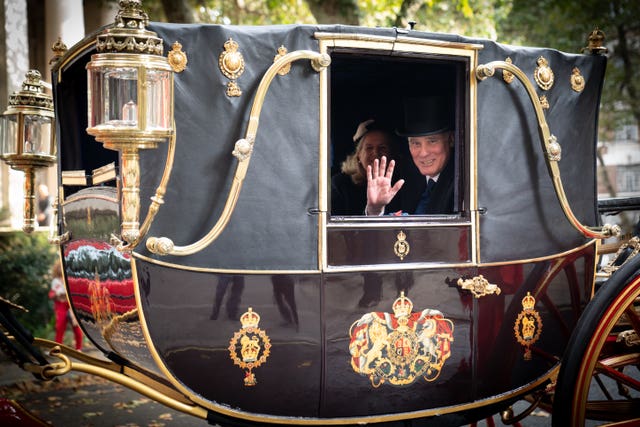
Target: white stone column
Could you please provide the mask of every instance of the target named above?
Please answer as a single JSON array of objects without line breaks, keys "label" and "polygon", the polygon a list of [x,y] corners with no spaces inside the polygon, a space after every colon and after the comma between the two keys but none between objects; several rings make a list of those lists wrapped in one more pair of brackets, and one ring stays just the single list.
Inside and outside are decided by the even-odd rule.
[{"label": "white stone column", "polygon": [[52,55],[51,47],[60,37],[66,46],[70,47],[82,40],[85,34],[85,28],[83,0],[45,0],[45,14],[46,18],[45,29],[46,63],[51,59]]},{"label": "white stone column", "polygon": [[[21,88],[22,83],[29,68],[28,51],[27,6],[26,0],[3,0],[4,10],[3,23],[5,39],[4,40],[5,56],[1,59],[6,70],[5,80],[2,84],[6,90],[0,102],[2,106],[2,112],[6,111],[8,95]],[[18,229],[22,227],[24,193],[23,195],[24,173],[10,169],[3,161],[0,167],[4,172],[0,175],[1,180],[0,184],[2,188],[2,207],[9,207],[11,216],[11,226]]]},{"label": "white stone column", "polygon": [[[60,38],[65,45],[70,48],[84,38],[85,34],[85,26],[83,0],[45,0],[44,4],[45,10],[45,35],[44,46],[45,44],[43,63],[48,64],[53,55],[52,46]],[[49,189],[50,197],[54,200],[57,194],[57,164],[52,167],[39,171],[37,180],[39,184],[46,184]],[[50,79],[50,73],[48,69],[42,72],[48,82]],[[96,2],[92,0],[91,3]]]}]

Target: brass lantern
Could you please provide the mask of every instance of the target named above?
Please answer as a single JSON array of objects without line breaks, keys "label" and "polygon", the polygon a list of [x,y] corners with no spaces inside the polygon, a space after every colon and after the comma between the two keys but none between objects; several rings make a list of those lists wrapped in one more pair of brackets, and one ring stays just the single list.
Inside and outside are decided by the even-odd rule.
[{"label": "brass lantern", "polygon": [[97,52],[86,66],[88,74],[88,125],[87,132],[108,149],[120,151],[122,239],[130,243],[139,239],[139,213],[140,209],[139,188],[140,175],[139,150],[157,147],[159,143],[167,141],[173,133],[173,71],[163,53],[163,43],[156,33],[145,29],[149,18],[141,8],[140,0],[120,0],[120,8],[113,25],[98,35],[96,41]]},{"label": "brass lantern", "polygon": [[40,73],[36,70],[29,70],[20,90],[10,95],[8,109],[3,113],[0,140],[0,149],[1,157],[11,168],[25,172],[24,191],[24,213],[23,230],[28,233],[32,232],[35,228],[35,193],[34,189],[36,169],[48,167],[56,162],[56,150],[54,126],[54,113],[52,96],[44,92],[43,84]]}]

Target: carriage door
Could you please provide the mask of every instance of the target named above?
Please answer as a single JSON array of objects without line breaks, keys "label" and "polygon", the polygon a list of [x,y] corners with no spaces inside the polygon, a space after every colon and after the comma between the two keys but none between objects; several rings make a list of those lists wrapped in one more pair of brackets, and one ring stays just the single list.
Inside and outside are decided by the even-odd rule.
[{"label": "carriage door", "polygon": [[[327,167],[321,168],[321,227],[326,359],[324,376],[325,392],[321,411],[327,416],[343,416],[345,408],[366,413],[369,403],[382,412],[411,411],[419,409],[401,391],[383,392],[391,384],[410,394],[419,388],[433,407],[471,401],[473,397],[471,368],[473,339],[472,302],[467,292],[460,292],[457,279],[476,276],[476,220],[474,170],[475,81],[472,75],[478,46],[398,37],[381,37],[347,34],[319,34],[321,50],[331,55],[331,66],[321,82],[321,93],[327,124],[321,149]],[[451,336],[456,344],[430,342],[434,346],[443,345],[438,357],[428,375],[415,367],[427,365],[408,360],[402,347],[393,356],[380,363],[358,356],[358,333],[367,334],[367,318],[397,318],[396,309],[406,303],[403,296],[409,299],[413,312],[437,313],[445,330],[452,326]],[[404,179],[404,184],[382,212],[369,212],[367,206],[367,165],[372,162],[370,153],[396,163],[389,185]],[[449,182],[449,192],[440,190],[441,202],[430,211],[416,213],[416,207],[428,183],[425,173],[444,160],[436,186]],[[415,154],[407,135],[425,124],[422,119],[446,137],[438,151]],[[464,378],[459,388],[433,393],[433,382],[447,381],[455,377]],[[367,393],[367,400],[354,398],[341,388],[343,378],[352,378],[358,393]],[[394,335],[392,320],[383,336],[389,339]],[[401,343],[379,343],[385,351]],[[408,344],[408,355],[419,344]],[[373,387],[380,389],[374,396],[369,393]],[[374,337],[370,336],[363,341],[373,343]],[[441,120],[447,107],[450,115]],[[372,366],[385,366],[384,372]],[[442,156],[445,143],[447,154]]]}]

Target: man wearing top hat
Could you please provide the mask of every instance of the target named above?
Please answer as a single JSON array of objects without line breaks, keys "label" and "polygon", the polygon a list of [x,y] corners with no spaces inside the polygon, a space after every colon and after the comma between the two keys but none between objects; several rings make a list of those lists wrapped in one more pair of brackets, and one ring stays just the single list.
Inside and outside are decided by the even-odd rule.
[{"label": "man wearing top hat", "polygon": [[[392,177],[396,162],[390,161],[387,168],[387,158],[376,159],[367,169],[367,205],[365,211],[367,215],[400,214],[445,214],[453,212],[455,167],[453,159],[454,119],[451,105],[445,97],[409,98],[404,100],[404,122],[402,127],[397,130],[398,135],[408,138],[409,151],[413,162],[407,166],[404,179],[400,179],[392,186]],[[400,212],[387,212],[387,206],[395,197],[394,204],[400,207]]]}]

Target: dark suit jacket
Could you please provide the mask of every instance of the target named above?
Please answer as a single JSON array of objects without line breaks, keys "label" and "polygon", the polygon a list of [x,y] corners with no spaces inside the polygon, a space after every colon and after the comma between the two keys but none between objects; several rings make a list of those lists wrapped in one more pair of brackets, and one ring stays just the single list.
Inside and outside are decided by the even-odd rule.
[{"label": "dark suit jacket", "polygon": [[[452,155],[432,190],[429,202],[426,210],[426,214],[448,214],[453,213],[454,205],[454,185],[455,177],[454,156]],[[420,173],[412,162],[405,167],[405,183],[396,198],[399,198],[400,209],[404,212],[410,214],[414,214],[422,194],[426,187],[426,178]]]},{"label": "dark suit jacket", "polygon": [[338,173],[332,177],[331,184],[331,215],[363,215],[367,202],[366,187],[366,183],[362,185],[355,185],[352,181],[350,176],[343,173]]}]

